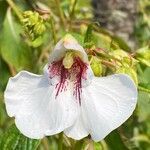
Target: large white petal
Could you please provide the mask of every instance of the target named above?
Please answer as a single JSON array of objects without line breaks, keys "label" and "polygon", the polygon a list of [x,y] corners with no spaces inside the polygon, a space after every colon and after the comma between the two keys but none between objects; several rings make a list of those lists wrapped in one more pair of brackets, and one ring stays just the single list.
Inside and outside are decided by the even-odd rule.
[{"label": "large white petal", "polygon": [[73,100],[71,93],[69,90],[62,92],[56,97],[55,98],[56,94],[55,86],[50,86],[48,79],[44,76],[40,76],[24,71],[22,71],[14,77],[9,80],[5,93],[4,98],[5,96],[5,101],[7,112],[11,117],[13,116],[15,117],[15,121],[18,128],[23,134],[31,138],[35,138],[36,139],[44,137],[46,135],[52,135],[58,133],[62,131],[66,128],[72,126],[72,125],[75,121],[77,116],[77,112],[76,101]]},{"label": "large white petal", "polygon": [[84,49],[83,48],[77,41],[74,37],[69,34],[66,35],[66,36],[57,43],[53,51],[51,52],[50,57],[49,59],[50,63],[54,61],[56,61],[60,59],[65,55],[66,51],[71,50],[80,52],[80,53],[82,56],[83,61],[88,63],[88,57]]},{"label": "large white petal", "polygon": [[92,82],[88,87],[82,89],[82,94],[83,96],[81,101],[82,103],[80,109],[80,114],[78,119],[74,125],[70,127],[65,130],[65,134],[70,137],[74,139],[81,139],[88,135],[90,133],[93,139],[93,140],[98,141],[102,139],[113,130],[122,124],[125,120],[129,118],[135,108],[137,97],[137,93],[136,88],[133,82],[128,76],[120,74],[116,75],[114,75],[106,77],[98,78],[95,77]]},{"label": "large white petal", "polygon": [[120,74],[116,75],[114,75],[106,77],[99,78],[95,77],[90,85],[85,88],[83,88],[82,93],[83,96],[81,102],[82,102],[81,106],[84,114],[85,117],[86,115],[86,120],[84,123],[88,129],[90,134],[91,134],[93,140],[98,141],[102,140],[107,135],[113,130],[117,128],[118,127],[130,117],[134,110],[136,105],[137,99],[137,90],[135,85],[131,79],[126,75]]}]

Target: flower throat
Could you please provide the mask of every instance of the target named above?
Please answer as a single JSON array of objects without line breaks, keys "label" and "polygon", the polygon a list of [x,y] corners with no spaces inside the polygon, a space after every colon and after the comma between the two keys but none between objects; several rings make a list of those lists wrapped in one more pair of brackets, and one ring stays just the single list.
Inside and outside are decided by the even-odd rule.
[{"label": "flower throat", "polygon": [[56,97],[58,96],[60,92],[67,90],[67,86],[70,80],[72,82],[74,86],[73,87],[73,94],[78,101],[81,106],[81,101],[82,83],[82,79],[86,80],[86,76],[87,64],[83,62],[80,58],[81,57],[74,57],[74,60],[72,66],[68,69],[65,68],[63,64],[63,59],[59,60],[60,61],[55,61],[49,66],[49,70],[50,78],[58,77],[59,79],[58,83],[56,85],[57,92],[56,93]]}]

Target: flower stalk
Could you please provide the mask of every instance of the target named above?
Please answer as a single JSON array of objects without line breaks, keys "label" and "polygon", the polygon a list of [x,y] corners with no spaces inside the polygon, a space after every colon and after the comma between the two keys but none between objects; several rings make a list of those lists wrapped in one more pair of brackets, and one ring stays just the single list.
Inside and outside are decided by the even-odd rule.
[{"label": "flower stalk", "polygon": [[63,132],[59,134],[58,149],[59,150],[63,150]]},{"label": "flower stalk", "polygon": [[7,2],[9,5],[13,10],[16,14],[19,19],[22,20],[23,18],[21,10],[18,8],[12,0],[7,0]]},{"label": "flower stalk", "polygon": [[66,23],[65,18],[63,12],[63,11],[60,4],[60,0],[55,0],[56,4],[58,7],[57,6],[58,9],[61,21],[63,24],[65,28],[66,25]]},{"label": "flower stalk", "polygon": [[78,0],[74,0],[70,14],[70,21],[73,16],[74,18],[75,8]]},{"label": "flower stalk", "polygon": [[52,34],[54,42],[55,45],[57,41],[56,33],[56,30],[54,25],[54,21],[51,15],[50,23],[52,32]]}]

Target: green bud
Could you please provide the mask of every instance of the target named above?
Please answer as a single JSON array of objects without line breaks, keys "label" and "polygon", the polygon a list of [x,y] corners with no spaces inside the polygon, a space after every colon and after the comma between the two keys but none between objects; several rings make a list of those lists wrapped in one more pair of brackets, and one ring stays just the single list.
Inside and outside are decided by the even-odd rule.
[{"label": "green bud", "polygon": [[116,63],[119,65],[120,66],[124,65],[122,66],[126,67],[132,67],[136,65],[137,61],[137,60],[132,57],[126,52],[122,50],[113,50],[115,51],[111,51],[109,54],[113,56],[115,58],[121,61]]},{"label": "green bud", "polygon": [[90,63],[90,65],[92,69],[95,76],[101,76],[102,72],[102,65],[99,59],[94,56],[91,56]]},{"label": "green bud", "polygon": [[26,26],[32,26],[36,24],[38,22],[39,18],[39,14],[36,12],[29,11],[25,11],[23,14],[24,19],[22,19],[22,22],[25,23]]},{"label": "green bud", "polygon": [[37,39],[37,38],[43,34],[46,29],[44,19],[40,16],[38,12],[26,11],[23,14],[23,19],[21,20],[23,24],[25,31],[29,38],[33,41]]},{"label": "green bud", "polygon": [[41,35],[45,30],[46,29],[44,24],[40,23],[37,23],[34,27],[33,31],[38,35]]},{"label": "green bud", "polygon": [[129,57],[127,52],[126,52],[122,50],[118,49],[119,50],[110,51],[112,52],[108,53],[116,58],[121,60],[125,57]]},{"label": "green bud", "polygon": [[129,57],[123,57],[122,60],[122,64],[125,68],[126,67],[132,66],[132,59]]}]

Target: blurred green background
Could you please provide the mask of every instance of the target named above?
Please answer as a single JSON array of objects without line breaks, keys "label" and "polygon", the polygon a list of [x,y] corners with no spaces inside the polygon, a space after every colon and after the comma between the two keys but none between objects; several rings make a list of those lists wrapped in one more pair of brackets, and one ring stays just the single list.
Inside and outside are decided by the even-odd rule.
[{"label": "blurred green background", "polygon": [[[37,149],[42,150],[81,150],[130,150],[150,150],[150,69],[150,0],[98,0],[38,0],[0,0],[0,150],[33,150]],[[139,89],[145,89],[143,90],[139,90],[138,105],[132,116],[120,127],[107,136],[103,141],[94,144],[88,137],[80,141],[75,141],[61,134],[45,138],[39,141],[26,138],[18,131],[14,125],[14,119],[8,117],[5,108],[3,95],[9,77],[14,75],[21,70],[27,70],[34,73],[40,74],[44,65],[47,63],[49,54],[54,47],[55,43],[67,32],[69,32],[83,45],[85,37],[87,36],[87,27],[92,23],[94,23],[92,39],[96,46],[113,51],[118,50],[123,50],[134,55],[138,62],[134,70],[131,74],[135,80],[138,80]],[[33,12],[24,12],[30,10]]]}]

